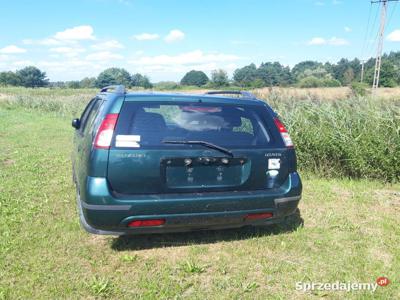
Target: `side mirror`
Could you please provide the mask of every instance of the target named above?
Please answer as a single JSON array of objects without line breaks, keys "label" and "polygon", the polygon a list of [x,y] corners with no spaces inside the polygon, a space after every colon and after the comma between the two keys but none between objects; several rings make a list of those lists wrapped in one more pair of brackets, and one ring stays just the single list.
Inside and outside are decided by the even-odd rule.
[{"label": "side mirror", "polygon": [[72,127],[74,127],[75,129],[79,129],[80,127],[80,119],[78,118],[76,118],[72,120],[72,125],[71,123]]}]

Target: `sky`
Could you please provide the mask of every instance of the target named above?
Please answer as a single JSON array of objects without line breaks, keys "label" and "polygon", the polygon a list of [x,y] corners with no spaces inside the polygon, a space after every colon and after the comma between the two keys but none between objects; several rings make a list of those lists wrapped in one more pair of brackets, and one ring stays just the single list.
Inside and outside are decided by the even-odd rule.
[{"label": "sky", "polygon": [[[122,67],[133,73],[141,73],[149,76],[152,82],[165,81],[179,81],[186,72],[193,69],[202,70],[209,75],[212,70],[222,68],[231,75],[235,69],[253,63],[257,65],[263,62],[278,61],[284,65],[292,67],[300,61],[311,60],[336,62],[343,57],[351,59],[355,57],[364,59],[375,55],[377,31],[379,24],[379,4],[371,4],[369,0],[225,0],[79,0],[60,1],[48,0],[0,0],[1,13],[0,24],[0,70],[16,70],[32,64],[45,72],[51,81],[79,80],[87,76],[96,76],[107,67]],[[389,4],[384,48],[385,52],[400,50],[400,9],[395,1]]]}]

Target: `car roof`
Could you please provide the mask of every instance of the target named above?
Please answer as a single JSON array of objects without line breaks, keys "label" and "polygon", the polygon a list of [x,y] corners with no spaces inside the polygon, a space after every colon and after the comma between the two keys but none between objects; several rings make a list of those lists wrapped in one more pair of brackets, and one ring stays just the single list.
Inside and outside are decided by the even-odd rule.
[{"label": "car roof", "polygon": [[126,99],[127,101],[130,97],[133,101],[137,97],[144,98],[142,97],[157,98],[171,98],[175,100],[186,100],[190,99],[197,100],[202,100],[208,102],[225,102],[241,104],[254,104],[258,103],[259,104],[264,102],[255,98],[245,97],[235,97],[218,95],[200,94],[178,93],[153,92],[152,92],[136,92],[132,93],[126,93]]},{"label": "car roof", "polygon": [[[247,96],[235,97],[229,96],[225,96],[221,94],[204,94],[188,93],[162,92],[148,91],[144,92],[140,91],[138,92],[128,92],[124,93],[125,101],[133,101],[137,98],[149,98],[148,101],[153,101],[162,98],[171,98],[171,100],[183,101],[192,100],[198,100],[215,103],[221,102],[226,103],[238,104],[242,105],[247,104],[255,105],[256,104],[260,105],[261,104],[266,105],[265,101],[258,99],[254,97]],[[99,94],[110,95],[108,96],[116,95],[116,93],[108,92],[103,92]]]},{"label": "car roof", "polygon": [[[102,88],[100,94],[105,96],[111,102],[120,101],[122,95],[123,97],[123,101],[145,100],[142,98],[148,98],[144,101],[160,101],[160,97],[163,101],[168,98],[173,101],[196,101],[200,102],[213,103],[245,105],[265,106],[272,114],[276,114],[270,106],[264,101],[255,97],[252,93],[245,91],[229,90],[231,91],[212,91],[201,94],[202,93],[187,93],[167,92],[145,91],[127,91],[123,85],[114,85]],[[236,97],[232,97],[233,94]]]}]

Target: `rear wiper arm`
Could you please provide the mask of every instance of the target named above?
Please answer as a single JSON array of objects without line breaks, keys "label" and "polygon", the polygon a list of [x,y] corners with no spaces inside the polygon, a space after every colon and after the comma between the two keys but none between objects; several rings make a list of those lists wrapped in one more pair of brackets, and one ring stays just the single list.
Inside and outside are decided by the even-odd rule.
[{"label": "rear wiper arm", "polygon": [[175,140],[164,140],[163,143],[170,144],[185,144],[200,145],[217,150],[223,153],[227,154],[232,157],[234,157],[234,154],[229,150],[225,148],[206,141],[199,141]]}]

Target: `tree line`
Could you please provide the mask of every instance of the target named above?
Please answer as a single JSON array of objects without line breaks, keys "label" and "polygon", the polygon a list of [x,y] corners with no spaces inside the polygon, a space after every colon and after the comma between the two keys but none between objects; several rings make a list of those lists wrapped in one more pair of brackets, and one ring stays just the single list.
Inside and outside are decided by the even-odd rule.
[{"label": "tree line", "polygon": [[[356,58],[352,60],[343,58],[334,64],[328,62],[324,63],[313,61],[303,61],[297,64],[292,68],[285,66],[278,62],[271,62],[261,63],[258,67],[253,63],[249,65],[239,68],[234,71],[232,80],[231,81],[223,70],[212,71],[210,80],[204,72],[192,70],[183,77],[180,83],[181,85],[210,86],[227,86],[231,84],[242,87],[248,87],[255,88],[275,86],[295,86],[307,88],[318,87],[331,87],[348,86],[356,82],[360,82],[362,69],[361,61]],[[394,87],[400,85],[400,51],[383,55],[380,76],[380,86],[387,87]],[[375,64],[375,59],[371,58],[364,63],[364,75],[363,82],[372,86]]]},{"label": "tree line", "polygon": [[0,85],[13,86],[36,87],[43,87],[47,86],[49,87],[72,88],[99,88],[116,84],[122,84],[128,87],[136,87],[151,88],[154,86],[150,81],[149,77],[138,73],[134,74],[131,74],[123,68],[109,68],[103,71],[96,77],[88,77],[75,81],[64,81],[50,82],[46,77],[46,73],[33,66],[29,66],[15,72],[10,71],[0,72]]},{"label": "tree line", "polygon": [[[295,86],[307,88],[312,87],[330,87],[347,86],[360,81],[362,68],[360,60],[356,58],[352,60],[343,58],[336,63],[323,63],[315,61],[303,61],[290,68],[278,62],[268,62],[262,63],[257,67],[254,63],[235,70],[233,76],[229,78],[227,72],[221,69],[212,71],[210,78],[202,71],[194,70],[187,72],[179,82],[161,82],[156,84],[156,88],[173,89],[180,86],[219,87],[232,85],[242,87],[255,88],[275,86]],[[103,71],[96,77],[87,77],[79,81],[51,82],[46,78],[46,73],[33,66],[29,66],[15,72],[10,71],[0,72],[0,85],[35,87],[49,86],[53,87],[82,88],[102,87],[114,84],[123,84],[128,87],[154,88],[148,77],[139,73],[133,74],[122,68],[110,68]],[[392,87],[400,85],[400,51],[383,54],[380,77],[380,86],[387,87]],[[372,85],[375,63],[375,59],[371,58],[364,65],[364,83]]]}]

